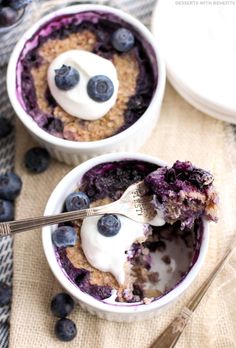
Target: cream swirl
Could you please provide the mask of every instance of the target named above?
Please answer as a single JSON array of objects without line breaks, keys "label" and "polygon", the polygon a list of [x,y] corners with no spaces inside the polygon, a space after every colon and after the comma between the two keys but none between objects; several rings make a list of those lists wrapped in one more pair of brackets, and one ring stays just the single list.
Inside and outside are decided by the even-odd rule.
[{"label": "cream swirl", "polygon": [[[47,76],[49,88],[52,95],[60,106],[68,113],[73,116],[86,120],[92,121],[101,118],[115,105],[118,93],[119,83],[116,69],[113,63],[109,60],[87,51],[81,50],[72,50],[62,53],[53,60],[48,69],[48,74]],[[105,75],[112,81],[114,88],[114,92],[110,99],[104,102],[98,102],[90,98],[87,92],[88,80],[97,75]],[[58,88],[55,83],[55,70],[59,69],[64,65],[69,66],[75,69],[79,72],[80,78],[79,82],[76,86],[69,90],[65,91]]]},{"label": "cream swirl", "polygon": [[125,263],[127,259],[127,255],[125,252],[129,250],[132,244],[137,241],[141,242],[145,241],[148,230],[148,225],[142,224],[120,215],[118,215],[121,223],[121,227],[119,231],[115,236],[109,237],[104,236],[98,231],[97,224],[100,217],[96,216],[84,219],[81,228],[81,238],[83,251],[89,263],[96,268],[104,272],[108,272],[112,273],[120,285],[125,283]]}]

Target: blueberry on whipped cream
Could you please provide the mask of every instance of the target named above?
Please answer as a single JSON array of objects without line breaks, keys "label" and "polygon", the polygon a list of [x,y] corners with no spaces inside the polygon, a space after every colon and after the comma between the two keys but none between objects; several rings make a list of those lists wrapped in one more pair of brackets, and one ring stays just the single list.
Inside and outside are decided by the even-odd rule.
[{"label": "blueberry on whipped cream", "polygon": [[90,98],[98,102],[104,102],[110,99],[114,92],[114,86],[112,81],[107,76],[101,75],[96,75],[89,80],[87,86],[87,91]]},{"label": "blueberry on whipped cream", "polygon": [[98,220],[97,227],[98,231],[104,236],[108,237],[112,237],[116,235],[120,230],[121,226],[121,223],[119,217],[116,215],[109,214],[105,214]]},{"label": "blueberry on whipped cream", "polygon": [[75,87],[79,82],[79,80],[80,76],[78,71],[70,66],[62,65],[63,66],[59,69],[56,69],[55,72],[55,83],[58,88],[65,91],[69,90]]}]

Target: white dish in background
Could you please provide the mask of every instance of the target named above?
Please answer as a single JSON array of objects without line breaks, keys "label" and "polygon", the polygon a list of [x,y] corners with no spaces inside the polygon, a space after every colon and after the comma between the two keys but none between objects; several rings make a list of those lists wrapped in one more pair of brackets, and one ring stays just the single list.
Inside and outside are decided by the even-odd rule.
[{"label": "white dish in background", "polygon": [[162,51],[166,61],[167,75],[170,81],[178,92],[190,103],[202,111],[212,116],[227,122],[236,123],[236,100],[235,96],[236,84],[236,10],[236,3],[231,5],[201,5],[199,1],[197,5],[185,5],[180,1],[174,1],[158,0],[152,18],[152,31],[156,39],[157,44]]},{"label": "white dish in background", "polygon": [[194,96],[189,93],[189,91],[183,89],[183,88],[169,73],[168,78],[168,79],[172,85],[185,100],[194,107],[200,111],[208,115],[218,119],[222,121],[230,123],[235,123],[236,125],[236,117],[232,117],[232,116],[221,113],[217,110],[212,110],[214,109],[209,108],[209,106],[202,103]]}]

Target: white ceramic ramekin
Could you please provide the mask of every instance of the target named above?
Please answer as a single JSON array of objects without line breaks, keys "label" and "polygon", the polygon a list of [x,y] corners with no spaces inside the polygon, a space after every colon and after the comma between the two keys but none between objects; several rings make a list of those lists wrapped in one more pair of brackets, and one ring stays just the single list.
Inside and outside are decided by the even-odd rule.
[{"label": "white ceramic ramekin", "polygon": [[[40,144],[48,149],[52,156],[63,162],[70,164],[77,164],[90,158],[104,153],[122,151],[136,151],[143,145],[150,135],[158,120],[164,93],[166,76],[165,65],[151,33],[142,23],[130,15],[117,9],[105,6],[88,4],[90,5],[81,5],[64,8],[54,12],[44,17],[29,29],[18,42],[13,51],[9,62],[7,76],[7,87],[9,98],[14,109],[19,118],[31,134]],[[25,112],[18,99],[16,93],[16,68],[19,57],[26,43],[41,26],[58,16],[64,14],[72,14],[86,11],[101,11],[105,13],[112,13],[128,23],[136,29],[144,39],[153,49],[155,56],[152,63],[157,66],[158,76],[158,83],[151,102],[145,113],[132,126],[120,133],[111,137],[102,140],[90,142],[80,142],[64,140],[51,135],[39,127],[35,121]]]},{"label": "white ceramic ramekin", "polygon": [[[57,261],[51,236],[54,227],[44,227],[42,233],[43,248],[49,265],[54,275],[60,283],[79,303],[82,308],[95,315],[101,318],[113,321],[129,321],[142,320],[150,318],[158,313],[162,307],[167,305],[180,296],[190,285],[198,274],[206,256],[208,245],[208,223],[204,221],[202,239],[198,257],[195,263],[186,276],[174,289],[159,299],[147,305],[117,306],[104,303],[95,299],[89,295],[81,291],[70,281],[62,270]],[[107,154],[91,159],[76,167],[63,178],[53,191],[48,201],[45,211],[45,215],[49,215],[58,213],[62,211],[63,203],[70,192],[72,192],[77,188],[84,173],[96,165],[112,161],[118,161],[126,159],[133,159],[150,162],[159,165],[166,165],[166,163],[154,157],[143,154],[133,153],[114,153],[112,154]]]}]

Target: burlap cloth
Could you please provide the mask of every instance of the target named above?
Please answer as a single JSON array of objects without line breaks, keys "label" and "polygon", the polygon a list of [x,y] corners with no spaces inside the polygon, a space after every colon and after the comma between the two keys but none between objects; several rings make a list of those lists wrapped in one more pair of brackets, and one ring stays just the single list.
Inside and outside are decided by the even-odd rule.
[{"label": "burlap cloth", "polygon": [[[14,288],[11,319],[10,342],[10,348],[66,347],[101,348],[122,348],[126,347],[147,348],[170,322],[207,276],[217,261],[221,258],[235,231],[236,219],[236,207],[235,164],[231,155],[231,146],[233,150],[233,134],[224,123],[209,117],[199,112],[184,101],[171,87],[168,86],[160,119],[152,136],[141,151],[161,158],[171,163],[177,159],[183,160],[187,159],[202,167],[210,169],[214,173],[221,198],[220,222],[216,225],[212,224],[210,228],[210,245],[207,258],[199,276],[181,298],[156,318],[151,320],[133,323],[117,323],[101,320],[86,313],[78,306],[71,317],[76,323],[78,328],[78,336],[71,343],[61,343],[54,336],[53,330],[55,319],[50,312],[49,306],[52,296],[61,289],[50,271],[43,253],[40,231],[31,231],[15,236],[14,249]],[[236,308],[235,304],[236,286],[235,270],[236,259],[234,256],[214,283],[209,292],[198,308],[191,322],[187,327],[178,343],[177,347],[189,348],[200,347],[208,348],[223,347],[227,348],[236,347]],[[26,172],[22,164],[24,152],[34,144],[32,140],[22,127],[18,124],[17,139],[16,170],[22,177],[24,185],[23,190],[17,205],[17,218],[42,214],[49,195],[56,184],[71,168],[54,160],[47,172],[40,175],[31,175]]]}]

